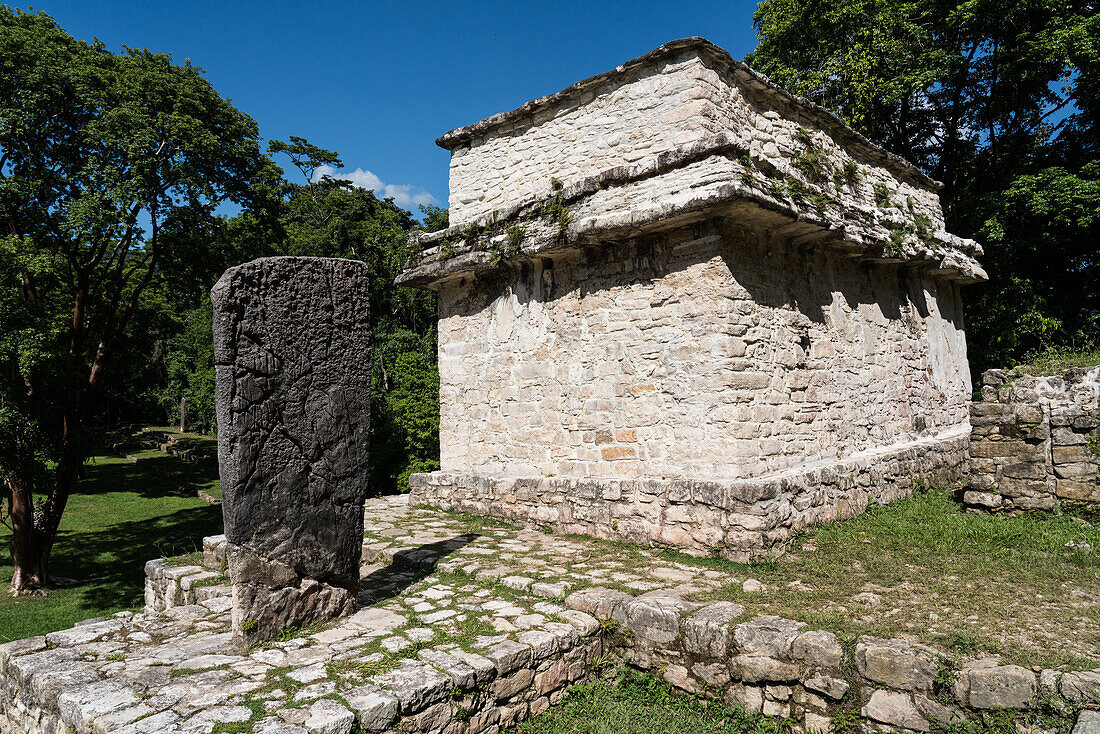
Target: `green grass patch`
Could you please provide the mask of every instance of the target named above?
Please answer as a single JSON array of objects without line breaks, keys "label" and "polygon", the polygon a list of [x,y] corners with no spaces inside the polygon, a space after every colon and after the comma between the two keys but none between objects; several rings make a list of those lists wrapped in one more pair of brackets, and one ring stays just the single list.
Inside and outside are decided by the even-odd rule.
[{"label": "green grass patch", "polygon": [[142,468],[158,476],[165,484],[178,490],[184,487],[187,492],[195,490],[202,490],[217,500],[221,498],[221,488],[217,464],[193,462],[168,454],[156,449],[141,449],[126,452],[131,456],[137,459]]},{"label": "green grass patch", "polygon": [[1085,348],[1063,347],[1048,347],[1048,348],[1028,354],[1015,369],[1021,372],[1033,375],[1053,375],[1074,367],[1087,367],[1100,365],[1100,347]]},{"label": "green grass patch", "polygon": [[[1100,549],[1100,527],[1083,525],[1070,516],[1039,513],[1012,517],[965,513],[949,491],[931,490],[883,507],[875,507],[851,520],[819,526],[796,539],[789,557],[745,565],[715,557],[697,558],[669,551],[661,552],[664,559],[724,571],[737,580],[706,596],[730,599],[745,605],[750,613],[776,614],[835,632],[849,640],[864,633],[888,637],[909,634],[966,654],[997,652],[1022,665],[1091,665],[1094,661],[1077,656],[1060,645],[1022,644],[1019,633],[1030,630],[1032,637],[1059,626],[1094,650],[1100,645],[1100,624],[1082,632],[1077,626],[1083,614],[1096,614],[1076,605],[1071,591],[1100,589],[1100,554],[1066,546],[1071,541],[1082,541]],[[766,594],[743,593],[740,581],[752,576],[770,587]],[[881,605],[868,608],[851,599],[868,590],[881,597]],[[1021,603],[1021,599],[1043,600],[1043,604]]]},{"label": "green grass patch", "polygon": [[794,722],[790,719],[772,718],[749,714],[738,708],[731,708],[718,701],[708,700],[701,697],[679,694],[654,676],[622,668],[614,680],[597,682],[573,687],[560,704],[522,723],[512,734],[651,734],[655,732],[676,732],[680,734],[701,734],[739,732],[758,734],[786,734],[793,731]]},{"label": "green grass patch", "polygon": [[[198,551],[202,537],[222,532],[221,510],[194,496],[180,494],[172,482],[142,466],[117,456],[93,455],[66,508],[52,556],[51,571],[56,576],[73,578],[76,585],[50,590],[47,596],[12,597],[6,593],[0,594],[0,643],[67,628],[78,621],[138,607],[143,603],[144,563],[150,559]],[[13,573],[9,553],[0,554],[0,585],[7,586]],[[0,547],[6,549],[10,542],[10,532],[0,525]]]}]

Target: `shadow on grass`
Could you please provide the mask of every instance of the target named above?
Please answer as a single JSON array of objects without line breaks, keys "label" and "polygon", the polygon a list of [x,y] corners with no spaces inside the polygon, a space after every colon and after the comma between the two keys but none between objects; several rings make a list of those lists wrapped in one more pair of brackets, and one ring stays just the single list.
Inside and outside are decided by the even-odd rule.
[{"label": "shadow on grass", "polygon": [[144,588],[144,566],[149,559],[183,554],[202,549],[202,537],[222,532],[222,520],[220,507],[205,505],[151,518],[116,523],[102,529],[59,533],[51,566],[54,575],[75,579],[83,595],[82,607],[90,611],[120,607],[131,607],[141,602]]},{"label": "shadow on grass", "polygon": [[[67,506],[52,553],[50,571],[54,576],[75,579],[75,585],[51,589],[48,595],[0,599],[0,638],[7,639],[64,628],[79,620],[141,605],[143,591],[145,562],[153,558],[200,550],[203,536],[222,532],[221,507],[207,505],[189,493],[180,493],[174,483],[125,460],[98,456],[98,461],[88,464]],[[12,574],[10,553],[6,552],[10,536],[6,531],[0,535],[0,585],[6,585]]]},{"label": "shadow on grass", "polygon": [[470,544],[482,536],[474,533],[469,533],[452,538],[396,552],[392,563],[369,574],[361,579],[358,600],[361,605],[370,606],[400,595],[403,591],[431,574],[440,560]]},{"label": "shadow on grass", "polygon": [[216,467],[206,467],[158,452],[153,455],[140,457],[137,463],[126,460],[117,460],[112,457],[94,457],[100,460],[85,467],[86,479],[79,483],[77,490],[82,495],[92,495],[110,492],[133,492],[148,498],[171,496],[188,496],[189,492],[180,490],[177,484],[186,484],[205,489],[218,481],[219,475]]}]

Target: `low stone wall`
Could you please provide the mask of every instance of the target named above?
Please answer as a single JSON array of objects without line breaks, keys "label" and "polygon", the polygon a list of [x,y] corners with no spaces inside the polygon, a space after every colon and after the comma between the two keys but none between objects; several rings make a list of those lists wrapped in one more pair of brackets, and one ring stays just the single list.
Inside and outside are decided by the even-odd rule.
[{"label": "low stone wall", "polygon": [[148,610],[162,612],[175,607],[198,604],[211,598],[231,596],[231,588],[227,586],[228,580],[224,573],[197,565],[176,566],[163,559],[155,559],[146,563],[145,606]]},{"label": "low stone wall", "polygon": [[521,632],[512,639],[488,637],[477,654],[445,645],[440,649],[423,649],[365,685],[339,687],[328,680],[326,663],[345,664],[356,644],[389,633],[405,619],[381,609],[366,609],[332,630],[322,643],[304,639],[242,653],[230,643],[227,599],[218,604],[176,606],[163,615],[149,610],[142,614],[124,613],[110,620],[91,620],[72,629],[0,645],[0,732],[43,734],[210,732],[218,725],[247,723],[251,714],[247,694],[270,682],[271,660],[285,662],[287,680],[313,684],[305,699],[300,695],[286,708],[280,700],[267,696],[269,716],[241,730],[285,734],[349,734],[353,731],[470,734],[500,731],[559,702],[569,686],[588,680],[598,671],[603,645],[596,620],[587,614],[557,608],[564,622]]},{"label": "low stone wall", "polygon": [[619,631],[608,648],[637,667],[654,671],[671,684],[686,691],[723,697],[727,704],[740,706],[749,712],[791,718],[806,731],[829,731],[837,714],[863,718],[863,731],[878,731],[883,726],[924,732],[969,718],[971,711],[1030,708],[1042,697],[1048,705],[1065,710],[1100,706],[1100,670],[1067,672],[1051,669],[1038,672],[990,658],[957,663],[943,652],[899,639],[859,638],[854,647],[847,650],[831,632],[806,629],[804,624],[768,615],[736,624],[732,623],[744,614],[744,607],[732,602],[692,603],[664,590],[635,597],[609,589],[589,588],[566,597],[565,605],[617,623]]},{"label": "low stone wall", "polygon": [[1005,370],[989,370],[983,374],[980,402],[971,403],[971,477],[964,499],[969,506],[992,510],[1052,510],[1067,502],[1100,503],[1100,366],[1070,369],[1059,375],[1038,377]]},{"label": "low stone wall", "polygon": [[632,480],[557,478],[491,478],[437,472],[410,476],[411,503],[552,527],[555,531],[644,544],[673,546],[703,556],[715,552],[742,562],[756,555],[779,552],[797,531],[807,526],[857,516],[873,504],[884,505],[908,495],[924,483],[966,476],[968,435],[960,431],[854,455],[845,460],[811,465],[752,479],[715,481],[695,480]]}]

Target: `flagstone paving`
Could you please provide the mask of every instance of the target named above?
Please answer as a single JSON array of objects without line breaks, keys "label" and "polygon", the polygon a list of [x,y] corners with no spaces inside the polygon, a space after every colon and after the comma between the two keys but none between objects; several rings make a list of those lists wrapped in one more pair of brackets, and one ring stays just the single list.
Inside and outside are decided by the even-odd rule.
[{"label": "flagstone paving", "polygon": [[[17,730],[54,731],[147,733],[251,731],[272,734],[372,732],[399,726],[402,731],[498,732],[560,701],[568,685],[592,678],[613,654],[664,671],[665,678],[686,689],[729,682],[727,642],[732,624],[749,659],[734,658],[731,669],[746,685],[731,688],[736,702],[778,715],[792,715],[793,699],[778,697],[783,686],[750,687],[763,660],[771,675],[794,675],[810,688],[839,691],[837,638],[795,622],[759,615],[775,590],[733,572],[738,566],[708,567],[712,561],[581,537],[562,536],[481,518],[410,506],[405,496],[367,501],[359,611],[347,618],[286,634],[280,639],[244,652],[233,645],[230,630],[231,591],[221,573],[224,539],[206,539],[205,567],[157,560],[148,563],[147,609],[0,646],[0,716]],[[811,728],[825,721],[827,704],[809,692],[797,712]],[[1062,695],[1090,685],[1100,692],[1100,671],[1063,676]],[[663,643],[665,636],[722,664],[695,665]],[[753,638],[788,639],[764,658],[752,658]],[[1093,642],[1066,637],[1062,644],[1096,654]],[[822,654],[806,658],[790,657],[799,646],[821,647]],[[1094,602],[1086,597],[1081,620],[1096,619]],[[739,604],[725,601],[732,586],[740,591]],[[788,650],[794,638],[809,640]],[[861,637],[866,646],[883,642]]]},{"label": "flagstone paving", "polygon": [[[636,596],[665,589],[695,603],[729,599],[746,607],[746,618],[766,613],[794,619],[853,638],[861,634],[906,637],[915,642],[945,644],[944,640],[961,639],[973,649],[960,652],[999,653],[1024,665],[1094,665],[1100,661],[1100,587],[1092,582],[1095,550],[1069,560],[1084,564],[1078,577],[1070,573],[1062,583],[1034,589],[1026,578],[983,573],[977,589],[974,580],[943,570],[953,558],[922,557],[918,564],[903,558],[886,571],[868,571],[854,558],[850,568],[837,566],[829,555],[835,548],[818,548],[812,541],[798,542],[792,550],[806,560],[800,573],[782,559],[761,558],[757,564],[738,564],[711,557],[694,557],[673,550],[643,547],[582,536],[564,536],[480,517],[409,504],[405,496],[370,500],[365,523],[364,560],[378,565],[397,560],[435,562],[439,571],[459,575],[477,583],[503,586],[539,596],[561,599],[576,590],[596,586]],[[821,573],[815,572],[813,558],[821,558]],[[877,541],[862,539],[873,552]],[[1020,554],[1019,563],[1028,564],[1027,554]],[[767,586],[754,577],[768,578]],[[966,548],[954,552],[966,557]]]}]

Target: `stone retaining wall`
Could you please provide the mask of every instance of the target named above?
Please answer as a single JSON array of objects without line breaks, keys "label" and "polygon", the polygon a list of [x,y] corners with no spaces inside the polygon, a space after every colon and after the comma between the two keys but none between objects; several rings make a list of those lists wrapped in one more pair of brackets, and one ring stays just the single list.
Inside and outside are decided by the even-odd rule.
[{"label": "stone retaining wall", "polygon": [[741,706],[750,712],[791,718],[806,731],[829,731],[836,714],[859,715],[864,731],[897,730],[926,731],[972,717],[972,711],[996,709],[1027,709],[1041,697],[1054,708],[1100,707],[1100,670],[1067,672],[1050,669],[1038,672],[990,658],[956,663],[951,656],[929,647],[897,639],[859,638],[853,649],[846,649],[831,632],[805,629],[805,624],[769,616],[734,624],[745,609],[732,602],[690,603],[664,590],[635,597],[609,589],[589,588],[566,597],[565,605],[617,623],[620,630],[609,648],[635,666],[654,671],[671,684],[686,691],[722,697],[728,704]]},{"label": "stone retaining wall", "polygon": [[970,419],[973,429],[970,446],[971,460],[970,483],[963,500],[972,507],[991,510],[1051,510],[1066,502],[1100,503],[1100,366],[1070,369],[1059,375],[1037,377],[1013,371],[989,370],[983,374],[981,400],[970,405]]},{"label": "stone retaining wall", "polygon": [[910,494],[923,483],[966,476],[967,435],[958,431],[853,456],[843,461],[822,463],[752,479],[728,481],[575,479],[566,477],[534,478],[500,478],[446,473],[417,474],[410,476],[411,502],[538,525],[550,525],[555,531],[651,545],[671,545],[702,556],[716,551],[735,560],[747,560],[757,554],[781,551],[794,533],[809,525],[854,517],[873,504],[883,505]]}]

